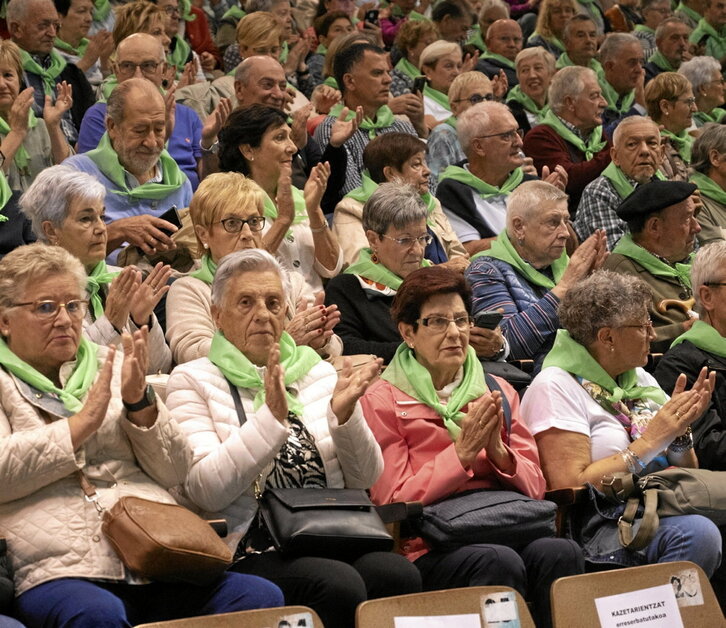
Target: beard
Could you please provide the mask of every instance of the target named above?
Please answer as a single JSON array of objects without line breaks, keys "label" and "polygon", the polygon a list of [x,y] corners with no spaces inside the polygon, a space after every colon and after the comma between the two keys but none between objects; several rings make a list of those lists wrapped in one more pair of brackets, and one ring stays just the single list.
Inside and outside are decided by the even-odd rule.
[{"label": "beard", "polygon": [[122,146],[116,149],[120,164],[129,172],[135,176],[146,174],[155,167],[159,160],[161,150],[155,151],[153,153],[143,152],[136,150],[128,150]]}]

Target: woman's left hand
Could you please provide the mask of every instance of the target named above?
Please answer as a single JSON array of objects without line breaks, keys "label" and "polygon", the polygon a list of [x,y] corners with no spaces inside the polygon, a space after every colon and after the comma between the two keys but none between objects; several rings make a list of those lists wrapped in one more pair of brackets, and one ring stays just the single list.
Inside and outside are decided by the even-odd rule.
[{"label": "woman's left hand", "polygon": [[148,365],[148,327],[144,326],[132,334],[122,333],[122,343],[124,354],[122,369],[121,391],[122,399],[126,404],[133,404],[138,402],[143,398],[146,388],[146,376]]},{"label": "woman's left hand", "polygon": [[73,103],[72,92],[72,86],[65,81],[57,84],[57,95],[54,105],[49,94],[45,96],[45,104],[43,112],[43,117],[45,122],[48,127],[54,127],[60,124],[60,121],[64,114],[71,108]]},{"label": "woman's left hand", "polygon": [[144,281],[140,285],[135,294],[130,309],[130,313],[132,320],[137,327],[148,325],[154,309],[161,299],[168,291],[170,287],[167,282],[171,275],[171,266],[158,262]]},{"label": "woman's left hand", "polygon": [[312,169],[309,177],[304,187],[304,195],[308,216],[312,215],[320,210],[320,204],[326,189],[331,170],[328,162],[320,162]]},{"label": "woman's left hand", "polygon": [[350,358],[345,358],[342,371],[338,375],[337,383],[330,402],[332,410],[338,420],[339,425],[345,424],[352,414],[358,399],[364,394],[368,387],[379,375],[383,362],[382,358],[377,358],[372,364],[353,370]]},{"label": "woman's left hand", "polygon": [[309,138],[307,130],[307,122],[313,110],[312,102],[307,104],[291,114],[292,119],[290,137],[295,144],[298,150],[304,149],[307,144]]},{"label": "woman's left hand", "polygon": [[286,330],[293,338],[297,345],[306,345],[316,350],[322,348],[333,334],[333,329],[340,320],[340,313],[336,305],[324,306],[324,292],[320,291],[315,296],[315,302],[310,306],[304,298],[299,300],[296,313],[286,326]]}]

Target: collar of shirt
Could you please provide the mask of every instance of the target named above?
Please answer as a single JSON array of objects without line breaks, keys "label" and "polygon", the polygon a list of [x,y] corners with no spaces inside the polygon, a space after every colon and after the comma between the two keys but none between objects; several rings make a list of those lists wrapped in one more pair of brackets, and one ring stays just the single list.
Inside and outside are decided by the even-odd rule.
[{"label": "collar of shirt", "polygon": [[[158,161],[154,168],[154,175],[146,183],[163,183],[163,173]],[[141,185],[140,181],[132,174],[126,170],[124,170],[126,181],[129,188],[133,189]]]}]

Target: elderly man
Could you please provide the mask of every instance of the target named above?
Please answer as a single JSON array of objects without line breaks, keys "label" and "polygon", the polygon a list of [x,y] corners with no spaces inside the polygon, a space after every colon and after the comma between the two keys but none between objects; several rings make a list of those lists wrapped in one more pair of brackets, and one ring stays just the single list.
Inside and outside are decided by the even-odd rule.
[{"label": "elderly man", "polygon": [[577,210],[574,227],[581,242],[598,229],[606,230],[608,248],[612,249],[625,232],[626,224],[617,216],[616,211],[621,202],[631,194],[637,185],[645,184],[657,178],[664,178],[659,169],[663,160],[663,153],[658,126],[649,118],[634,116],[622,121],[615,131],[611,151],[612,162],[599,177],[585,187]]},{"label": "elderly man", "polygon": [[674,15],[679,18],[688,25],[691,30],[696,28],[700,20],[702,19],[705,8],[706,0],[681,0],[677,6]]},{"label": "elderly man", "polygon": [[641,43],[633,35],[624,33],[611,33],[605,39],[599,51],[600,60],[603,67],[600,83],[607,105],[602,119],[608,135],[622,118],[633,115],[645,115],[643,90],[644,86],[644,58]]},{"label": "elderly man", "polygon": [[681,64],[689,53],[689,37],[691,30],[679,17],[669,17],[662,21],[655,30],[656,50],[645,65],[646,82],[663,72],[670,71],[674,72],[678,70]]},{"label": "elderly man", "polygon": [[618,216],[627,223],[630,233],[624,235],[604,264],[604,268],[623,274],[636,276],[646,282],[651,289],[653,298],[649,313],[656,333],[656,339],[650,346],[655,353],[665,351],[673,340],[692,325],[693,320],[686,309],[675,307],[666,308],[662,301],[666,299],[685,301],[692,297],[690,273],[691,259],[700,225],[697,220],[698,208],[692,197],[697,187],[688,182],[655,181],[637,188],[617,209]]},{"label": "elderly man", "polygon": [[509,19],[502,19],[494,22],[487,31],[485,41],[487,48],[487,52],[483,54],[478,63],[476,69],[484,73],[492,80],[503,71],[507,77],[509,89],[518,84],[515,62],[517,54],[522,50],[523,42],[522,30],[516,21]]},{"label": "elderly man", "polygon": [[583,190],[587,184],[594,180],[610,162],[610,145],[602,133],[602,113],[606,105],[596,75],[591,69],[579,66],[562,68],[552,79],[548,92],[549,111],[545,114],[542,124],[535,126],[524,138],[524,153],[533,159],[535,167],[540,170],[547,165],[552,171],[559,163],[568,174],[567,192],[569,196],[568,205],[571,216],[575,215]]},{"label": "elderly man", "polygon": [[[343,102],[333,107],[329,114],[317,127],[314,136],[319,145],[324,148],[333,141],[334,126],[344,107],[348,109],[347,120],[358,127],[344,143],[347,159],[345,183],[342,189],[343,195],[361,185],[361,173],[363,169],[362,153],[369,141],[378,135],[389,132],[400,132],[427,137],[423,116],[423,101],[419,99],[420,109],[408,119],[395,117],[388,105],[391,80],[388,60],[383,50],[371,44],[354,44],[335,57],[333,69],[334,74],[343,96]],[[359,126],[356,120],[363,114]]]},{"label": "elderly man", "polygon": [[713,57],[722,64],[726,55],[726,0],[707,0],[703,16],[696,27],[691,34],[689,40],[691,43],[699,47],[704,47],[704,53]]},{"label": "elderly man", "polygon": [[[156,85],[147,79],[131,78],[118,85],[108,99],[106,124],[107,132],[102,138],[97,148],[87,153],[70,157],[64,163],[97,178],[107,189],[105,204],[105,218],[108,223],[108,253],[113,252],[125,243],[137,246],[149,254],[174,248],[173,240],[161,230],[176,231],[176,226],[158,217],[174,206],[181,209],[188,206],[192,195],[191,183],[164,147],[165,142],[167,115],[164,100]],[[115,262],[115,252],[108,261]]]},{"label": "elderly man", "polygon": [[[112,64],[116,81],[122,82],[132,78],[146,78],[160,88],[167,68],[164,50],[158,39],[151,35],[143,33],[136,33],[124,39],[117,47],[115,60]],[[174,126],[169,137],[167,150],[190,181],[194,191],[198,185],[202,153],[202,140],[211,138],[202,138],[202,123],[195,111],[177,102],[175,109]],[[89,151],[97,147],[106,129],[105,123],[107,108],[106,102],[99,102],[88,110],[83,119],[79,135],[77,149],[79,153]]]},{"label": "elderly man", "polygon": [[81,122],[86,110],[95,102],[93,91],[82,70],[65,60],[54,48],[54,41],[57,34],[59,19],[53,0],[10,0],[6,10],[6,20],[12,39],[20,48],[24,71],[24,80],[27,85],[34,88],[33,111],[38,118],[43,116],[46,94],[54,102],[57,95],[56,85],[65,81],[72,87],[73,103],[71,109],[64,114],[61,123],[64,134],[71,145],[76,143]]},{"label": "elderly man", "polygon": [[489,28],[495,21],[510,18],[510,8],[508,4],[502,0],[482,0],[477,23],[472,29],[467,43],[473,45],[482,53],[486,52],[485,38]]},{"label": "elderly man", "polygon": [[566,24],[563,33],[562,40],[566,50],[558,57],[556,65],[557,69],[574,65],[591,68],[599,77],[603,71],[600,62],[596,59],[598,43],[596,24],[588,17],[584,15],[575,15]]}]

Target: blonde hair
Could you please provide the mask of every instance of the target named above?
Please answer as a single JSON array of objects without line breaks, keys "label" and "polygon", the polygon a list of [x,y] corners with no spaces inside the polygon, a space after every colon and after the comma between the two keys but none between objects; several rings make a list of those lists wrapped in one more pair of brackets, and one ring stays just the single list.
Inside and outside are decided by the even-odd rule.
[{"label": "blonde hair", "polygon": [[450,42],[443,40],[437,40],[425,48],[421,53],[419,60],[419,70],[426,66],[434,68],[440,59],[446,55],[458,53],[460,57],[462,53],[460,46],[456,43]]},{"label": "blonde hair", "polygon": [[491,80],[484,74],[478,71],[468,71],[457,76],[452,82],[449,88],[448,95],[450,102],[458,100],[465,89],[475,84],[479,84],[485,87],[485,89],[491,92],[492,90]]},{"label": "blonde hair", "polygon": [[573,16],[578,14],[577,3],[573,0],[543,0],[540,6],[535,29],[536,33],[545,39],[550,39],[556,36],[551,27],[551,9],[556,6],[565,5],[569,5],[573,11]]},{"label": "blonde hair", "polygon": [[681,74],[674,72],[663,72],[655,77],[647,83],[645,90],[645,103],[648,114],[656,123],[664,116],[660,104],[660,100],[674,101],[692,87],[687,78]]},{"label": "blonde hair", "polygon": [[115,23],[112,34],[114,45],[118,46],[120,42],[130,35],[139,32],[148,32],[152,23],[156,18],[161,19],[163,24],[166,14],[161,8],[154,4],[145,0],[139,0],[120,6],[115,9]]},{"label": "blonde hair", "polygon": [[[225,212],[234,209],[255,207],[261,216],[263,212],[265,192],[251,179],[237,172],[222,172],[209,175],[202,181],[194,194],[189,207],[191,220],[194,226],[201,226],[208,229],[222,218]],[[197,235],[198,255],[204,254],[203,244]]]},{"label": "blonde hair", "polygon": [[518,69],[519,64],[529,60],[534,57],[540,58],[551,73],[554,74],[556,64],[556,60],[554,56],[542,46],[537,46],[533,47],[525,48],[518,53],[515,59],[515,67]]},{"label": "blonde hair", "polygon": [[0,64],[6,65],[14,70],[19,80],[22,80],[23,74],[23,65],[21,60],[19,47],[11,40],[0,40]]},{"label": "blonde hair", "polygon": [[280,46],[283,38],[283,30],[272,13],[262,11],[258,11],[247,15],[242,18],[237,25],[236,32],[236,40],[240,47],[244,46],[252,48],[258,43],[267,41],[274,37]]}]

